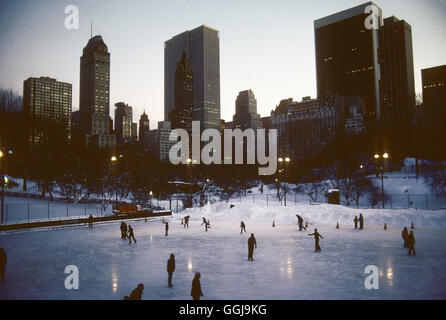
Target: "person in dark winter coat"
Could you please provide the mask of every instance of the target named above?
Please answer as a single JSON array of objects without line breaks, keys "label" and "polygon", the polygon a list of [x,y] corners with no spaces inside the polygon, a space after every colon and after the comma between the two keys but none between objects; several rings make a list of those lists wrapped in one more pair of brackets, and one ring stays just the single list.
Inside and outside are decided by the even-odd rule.
[{"label": "person in dark winter coat", "polygon": [[407,227],[405,226],[402,232],[402,236],[404,243],[404,248],[408,248],[407,238],[409,234]]},{"label": "person in dark winter coat", "polygon": [[411,252],[413,252],[413,255],[416,255],[415,248],[414,249],[415,241],[414,234],[412,229],[407,237],[407,243],[409,248],[408,255],[411,255]]},{"label": "person in dark winter coat", "polygon": [[169,228],[168,222],[164,222],[165,224],[165,236],[168,236],[168,232]]},{"label": "person in dark winter coat", "polygon": [[127,224],[123,221],[122,220],[120,228],[121,232],[121,238],[123,239],[127,239]]},{"label": "person in dark winter coat", "polygon": [[167,262],[168,281],[168,286],[170,287],[174,286],[172,284],[172,277],[173,273],[175,270],[175,258],[174,254],[171,254],[170,257]]},{"label": "person in dark winter coat", "polygon": [[144,290],[144,286],[141,282],[140,284],[138,284],[137,288],[136,288],[131,292],[130,296],[128,296],[124,297],[124,300],[141,300],[143,291]]},{"label": "person in dark winter coat", "polygon": [[244,233],[243,232],[243,230],[246,234],[246,231],[247,233],[245,224],[242,220],[241,222],[241,226],[240,224],[241,231],[240,234]]},{"label": "person in dark winter coat", "polygon": [[0,248],[0,277],[3,282],[5,279],[5,267],[7,263],[7,256],[5,251],[4,248]]},{"label": "person in dark winter coat", "polygon": [[359,217],[360,229],[362,230],[364,226],[364,219],[362,213],[360,213]]},{"label": "person in dark winter coat", "polygon": [[319,252],[320,250],[321,252],[321,249],[319,245],[319,238],[323,238],[322,235],[321,235],[318,233],[316,227],[313,234],[307,234],[310,236],[314,236],[315,240],[315,251]]},{"label": "person in dark winter coat", "polygon": [[207,222],[207,221],[205,217],[203,217],[203,221],[201,225],[205,224],[206,226]]},{"label": "person in dark winter coat", "polygon": [[253,257],[254,248],[257,249],[257,245],[256,240],[253,233],[251,233],[251,235],[249,239],[248,240],[248,260],[250,261],[254,260]]},{"label": "person in dark winter coat", "polygon": [[303,229],[307,230],[306,229],[303,225],[303,221],[304,221],[302,217],[300,215],[296,214],[296,216],[298,219],[299,231],[303,231],[301,230]]},{"label": "person in dark winter coat", "polygon": [[184,228],[186,228],[186,226],[189,227],[189,220],[190,216],[188,215],[189,216],[185,216],[184,219]]},{"label": "person in dark winter coat", "polygon": [[92,228],[93,224],[93,217],[90,213],[90,215],[88,219],[88,227],[91,228]]},{"label": "person in dark winter coat", "polygon": [[200,280],[199,280],[201,276],[199,272],[196,272],[194,278],[192,282],[191,296],[193,297],[193,300],[200,300],[200,297],[204,295],[203,294],[201,288]]},{"label": "person in dark winter coat", "polygon": [[353,220],[355,225],[355,229],[357,229],[358,228],[358,224],[359,220],[357,216],[355,216],[354,220]]},{"label": "person in dark winter coat", "polygon": [[133,239],[135,244],[137,242],[134,236],[133,228],[132,228],[130,224],[128,227],[128,236],[129,242],[130,244],[132,239]]}]

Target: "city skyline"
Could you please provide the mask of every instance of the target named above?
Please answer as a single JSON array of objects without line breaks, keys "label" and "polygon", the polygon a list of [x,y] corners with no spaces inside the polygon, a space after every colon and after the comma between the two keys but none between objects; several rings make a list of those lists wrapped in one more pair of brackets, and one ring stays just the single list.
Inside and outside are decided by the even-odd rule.
[{"label": "city skyline", "polygon": [[[163,48],[164,42],[176,35],[204,24],[220,31],[221,86],[221,118],[228,121],[232,118],[234,105],[238,92],[249,89],[255,91],[261,116],[269,116],[271,110],[283,99],[291,97],[298,101],[304,96],[316,97],[316,81],[313,21],[365,2],[361,1],[345,0],[336,2],[319,1],[306,8],[305,3],[293,1],[252,3],[248,2],[235,6],[233,2],[222,2],[209,5],[199,1],[189,8],[183,4],[173,1],[166,4],[155,2],[146,3],[135,1],[125,5],[115,1],[87,4],[77,1],[72,2],[79,8],[80,30],[65,30],[64,25],[66,3],[52,1],[35,3],[1,1],[0,26],[10,32],[0,35],[0,68],[5,71],[0,75],[0,87],[21,93],[23,81],[29,77],[48,76],[73,85],[73,111],[79,110],[79,58],[86,43],[90,37],[90,21],[93,21],[93,35],[101,35],[112,53],[110,72],[110,103],[125,101],[134,107],[134,114],[137,119],[145,110],[153,124],[164,119],[164,95]],[[440,54],[446,50],[446,45],[441,40],[441,32],[446,25],[441,17],[446,11],[445,1],[394,1],[374,1],[382,8],[384,19],[393,15],[411,24],[413,32],[414,66],[416,93],[421,93],[421,69],[446,64],[446,59]],[[127,17],[125,26],[119,23],[113,27],[113,21],[116,14]],[[296,19],[282,18],[290,14]],[[40,33],[46,34],[44,38],[35,36]],[[189,14],[190,19],[179,19]],[[245,28],[241,28],[242,21]]]}]

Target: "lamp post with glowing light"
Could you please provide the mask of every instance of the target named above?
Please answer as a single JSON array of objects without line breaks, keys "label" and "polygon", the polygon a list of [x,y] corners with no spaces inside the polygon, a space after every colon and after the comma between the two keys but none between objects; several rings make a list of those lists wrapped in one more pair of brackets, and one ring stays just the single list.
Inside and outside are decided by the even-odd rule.
[{"label": "lamp post with glowing light", "polygon": [[375,164],[379,169],[381,173],[382,191],[382,207],[384,210],[385,206],[384,189],[383,174],[384,176],[384,161],[388,159],[389,158],[389,154],[388,153],[378,154],[378,153],[374,155],[375,163]]},{"label": "lamp post with glowing light", "polygon": [[[283,166],[283,164],[284,162],[287,167],[288,165],[291,160],[289,157],[285,157],[285,158],[280,157],[278,158],[279,166],[279,173],[282,173],[282,182],[286,183],[285,182],[284,176],[284,172],[285,170]],[[286,201],[287,189],[286,184],[285,184],[284,185],[284,204],[286,207]]]},{"label": "lamp post with glowing light", "polygon": [[5,174],[4,170],[4,166],[3,162],[5,161],[4,157],[7,155],[11,155],[13,154],[12,150],[9,150],[5,155],[0,149],[0,159],[1,179],[1,184],[2,188],[1,193],[1,218],[0,223],[3,223],[4,213],[4,190],[5,186],[8,182],[8,179]]}]

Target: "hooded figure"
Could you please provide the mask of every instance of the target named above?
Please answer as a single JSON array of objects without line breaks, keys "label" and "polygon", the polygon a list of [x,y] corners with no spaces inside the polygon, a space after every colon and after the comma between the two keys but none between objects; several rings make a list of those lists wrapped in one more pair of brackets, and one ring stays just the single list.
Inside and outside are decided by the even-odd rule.
[{"label": "hooded figure", "polygon": [[313,234],[309,234],[309,236],[314,236],[315,240],[315,251],[319,252],[320,250],[321,252],[321,249],[319,245],[319,238],[323,238],[322,235],[321,235],[318,233],[316,227]]},{"label": "hooded figure", "polygon": [[407,227],[404,227],[403,231],[402,232],[402,236],[404,243],[404,248],[408,248],[407,238],[409,234]]},{"label": "hooded figure", "polygon": [[138,284],[137,288],[136,288],[131,292],[130,297],[126,296],[125,298],[124,296],[124,300],[141,300],[142,294],[144,289],[144,285],[141,283],[139,284]]},{"label": "hooded figure", "polygon": [[175,258],[174,254],[171,254],[170,257],[167,262],[168,281],[168,286],[170,287],[174,286],[172,284],[172,277],[173,273],[175,270]]},{"label": "hooded figure", "polygon": [[256,240],[253,233],[251,233],[251,235],[249,239],[248,240],[248,260],[250,261],[254,260],[253,257],[254,248],[257,248]]},{"label": "hooded figure", "polygon": [[201,276],[199,272],[197,272],[196,271],[195,276],[192,282],[191,296],[193,297],[193,300],[200,300],[200,297],[204,295],[203,294],[201,288],[200,280],[199,280]]},{"label": "hooded figure", "polygon": [[0,248],[0,277],[3,282],[5,279],[5,266],[7,263],[7,257],[6,253],[3,248]]}]

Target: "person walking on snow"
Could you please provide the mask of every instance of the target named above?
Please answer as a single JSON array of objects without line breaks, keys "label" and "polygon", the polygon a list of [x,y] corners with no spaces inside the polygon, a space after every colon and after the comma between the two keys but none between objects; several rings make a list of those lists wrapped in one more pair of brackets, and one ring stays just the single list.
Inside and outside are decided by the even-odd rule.
[{"label": "person walking on snow", "polygon": [[128,234],[129,244],[131,244],[131,240],[133,239],[135,244],[137,242],[134,236],[133,228],[132,228],[130,224],[128,227]]},{"label": "person walking on snow", "polygon": [[245,224],[242,220],[241,222],[241,226],[240,224],[241,231],[240,234],[244,233],[243,232],[243,230],[246,234],[246,231],[247,233]]},{"label": "person walking on snow", "polygon": [[354,220],[353,220],[355,225],[355,229],[357,229],[358,228],[358,224],[359,220],[357,216],[355,216]]},{"label": "person walking on snow", "polygon": [[185,216],[184,219],[184,228],[186,228],[186,226],[189,227],[189,220],[190,216],[188,215],[189,216]]},{"label": "person walking on snow", "polygon": [[168,281],[168,286],[170,287],[174,286],[172,284],[172,277],[173,273],[175,270],[175,257],[173,253],[172,253],[169,258],[167,263]]},{"label": "person walking on snow", "polygon": [[404,243],[404,248],[408,248],[407,238],[409,234],[407,227],[405,226],[402,232],[402,236]]},{"label": "person walking on snow", "polygon": [[407,243],[409,248],[408,255],[411,255],[411,252],[413,252],[413,255],[416,255],[415,248],[414,249],[415,241],[414,234],[412,229],[407,237]]},{"label": "person walking on snow", "polygon": [[257,245],[256,240],[253,233],[251,233],[251,235],[249,239],[248,240],[248,259],[249,261],[253,261],[254,260],[253,257],[254,248],[257,249]]},{"label": "person walking on snow", "polygon": [[201,276],[199,272],[196,272],[194,278],[192,282],[191,296],[193,297],[193,300],[200,300],[200,297],[204,295],[203,294],[201,288],[200,280],[199,280]]},{"label": "person walking on snow", "polygon": [[321,235],[318,233],[316,227],[313,234],[307,234],[310,236],[314,236],[315,240],[315,251],[317,252],[321,251],[321,249],[319,245],[319,238],[323,238],[322,235]]},{"label": "person walking on snow", "polygon": [[359,217],[360,229],[362,230],[364,226],[364,219],[362,213],[360,213]]}]

